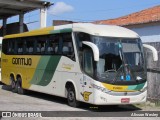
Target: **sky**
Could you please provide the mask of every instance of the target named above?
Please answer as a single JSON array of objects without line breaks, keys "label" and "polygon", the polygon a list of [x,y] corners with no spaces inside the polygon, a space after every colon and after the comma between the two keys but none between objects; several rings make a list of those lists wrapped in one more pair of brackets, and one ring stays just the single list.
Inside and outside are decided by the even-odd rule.
[{"label": "sky", "polygon": [[[55,4],[48,8],[47,17],[47,26],[52,26],[53,20],[68,20],[80,22],[90,22],[99,20],[103,20],[112,19],[130,14],[136,12],[152,7],[159,5],[160,5],[160,0],[42,0],[44,1],[48,1]],[[40,14],[39,10],[36,10],[36,11],[29,13],[25,14],[25,17],[24,22],[27,23],[28,26],[30,30],[37,29],[40,27]],[[14,17],[12,17],[7,20],[7,23],[17,22],[18,20],[18,16]],[[2,24],[2,21],[0,21],[0,24]]]}]

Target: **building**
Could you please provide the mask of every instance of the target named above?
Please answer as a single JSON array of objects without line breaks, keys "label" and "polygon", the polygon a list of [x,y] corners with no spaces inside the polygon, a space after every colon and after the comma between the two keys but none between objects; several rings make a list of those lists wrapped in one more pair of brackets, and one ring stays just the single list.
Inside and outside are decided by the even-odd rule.
[{"label": "building", "polygon": [[152,54],[150,51],[146,50],[146,57],[147,67],[148,75],[147,73],[148,79],[148,99],[156,101],[159,101],[160,104],[160,5],[159,5],[148,9],[147,9],[131,14],[121,17],[115,19],[103,20],[99,21],[95,21],[94,23],[99,24],[109,24],[122,26],[130,29],[136,32],[140,35],[141,38],[143,43],[149,44],[153,46],[157,49],[159,58],[158,62],[153,62],[152,58]]},{"label": "building", "polygon": [[[15,34],[20,32],[19,22],[17,22],[13,23],[7,24],[5,30],[6,28],[5,35]],[[25,32],[29,31],[29,30],[26,24],[25,23],[21,24],[23,25],[23,32]],[[3,36],[3,25],[0,29],[0,36]]]},{"label": "building", "polygon": [[[0,20],[2,20],[3,27],[2,32],[2,36],[5,36],[7,31],[7,27],[14,29],[11,27],[10,26],[12,25],[7,26],[7,19],[14,16],[18,15],[19,17],[19,23],[17,23],[18,27],[19,27],[17,31],[17,33],[25,32],[24,27],[25,27],[24,22],[24,16],[25,14],[34,10],[38,10],[39,8],[40,12],[40,24],[41,28],[46,27],[47,10],[48,7],[52,5],[54,5],[49,2],[40,0],[1,0],[0,3]],[[8,30],[8,33],[13,33],[9,31],[11,30]],[[13,26],[15,26],[14,24]]]},{"label": "building", "polygon": [[98,21],[97,21],[93,23],[102,24],[109,24],[122,26],[130,29],[135,31],[136,32],[140,35],[143,42],[160,42],[160,5],[158,6],[137,12],[129,15],[114,19]]}]

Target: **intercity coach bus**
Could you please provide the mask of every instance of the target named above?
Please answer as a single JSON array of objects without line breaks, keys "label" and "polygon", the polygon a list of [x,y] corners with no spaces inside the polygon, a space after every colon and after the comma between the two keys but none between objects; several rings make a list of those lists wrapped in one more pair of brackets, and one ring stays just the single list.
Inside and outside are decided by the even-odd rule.
[{"label": "intercity coach bus", "polygon": [[142,44],[140,37],[133,31],[118,26],[106,25],[99,25],[88,23],[76,23],[72,24],[51,27],[19,34],[8,35],[4,37],[2,45],[2,82],[11,86],[12,90],[20,94],[23,94],[25,90],[30,90],[67,98],[69,106],[78,107],[79,101],[97,105],[111,105],[126,104],[141,103],[146,101],[147,89],[147,78],[146,65],[144,57],[143,46],[150,49],[153,53],[153,57],[156,62],[157,58],[157,51],[151,46]]}]

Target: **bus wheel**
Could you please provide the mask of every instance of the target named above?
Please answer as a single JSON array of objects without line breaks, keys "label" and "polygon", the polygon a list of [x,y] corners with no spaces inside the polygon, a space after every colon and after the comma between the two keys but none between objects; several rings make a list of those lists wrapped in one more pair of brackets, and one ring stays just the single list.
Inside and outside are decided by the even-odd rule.
[{"label": "bus wheel", "polygon": [[13,77],[11,75],[10,77],[10,82],[11,90],[14,92],[16,85],[16,83]]},{"label": "bus wheel", "polygon": [[17,93],[20,94],[24,94],[25,91],[22,87],[22,81],[20,77],[18,77],[16,84]]},{"label": "bus wheel", "polygon": [[70,86],[67,90],[67,95],[68,105],[72,107],[78,107],[79,106],[79,102],[76,100],[76,96],[74,87],[72,86]]}]

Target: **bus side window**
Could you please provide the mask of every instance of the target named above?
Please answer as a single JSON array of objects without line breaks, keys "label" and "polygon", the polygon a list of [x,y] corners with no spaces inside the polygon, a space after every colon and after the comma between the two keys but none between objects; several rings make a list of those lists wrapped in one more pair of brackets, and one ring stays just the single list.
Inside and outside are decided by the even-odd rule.
[{"label": "bus side window", "polygon": [[11,39],[7,40],[8,42],[8,52],[6,53],[10,54],[14,54],[15,48],[15,39]]},{"label": "bus side window", "polygon": [[63,55],[68,57],[75,61],[75,57],[74,50],[73,46],[71,33],[66,33],[68,34],[64,34],[63,37],[63,42],[62,51]]},{"label": "bus side window", "polygon": [[83,54],[83,68],[84,72],[91,76],[93,76],[93,71],[94,73],[93,66],[93,55],[92,50],[88,49],[84,49]]},{"label": "bus side window", "polygon": [[23,53],[26,54],[28,53],[27,43],[26,38],[21,38],[21,39],[23,42]]},{"label": "bus side window", "polygon": [[48,54],[53,54],[51,55],[55,54],[59,54],[59,50],[58,52],[59,48],[59,35],[51,35],[50,37],[49,35],[49,40],[48,47],[47,52],[48,50]]},{"label": "bus side window", "polygon": [[22,41],[19,37],[19,39],[16,39],[17,45],[17,52],[15,53],[22,54],[23,54],[23,42],[24,44],[23,39]]},{"label": "bus side window", "polygon": [[37,43],[37,48],[35,49],[37,49],[36,51],[39,55],[41,51],[41,44],[39,43]]},{"label": "bus side window", "polygon": [[39,54],[43,55],[46,54],[47,44],[47,37],[45,36],[40,36],[36,37],[36,43],[37,41],[36,45],[37,43],[36,48],[36,53]]},{"label": "bus side window", "polygon": [[10,51],[9,45],[9,41],[11,41],[6,39],[4,40],[3,40],[2,44],[3,48],[2,46],[2,52],[5,54],[9,54],[10,53],[9,49]]},{"label": "bus side window", "polygon": [[91,39],[89,34],[81,32],[77,32],[74,34],[76,39],[76,44],[78,51],[82,51],[82,41],[90,41]]},{"label": "bus side window", "polygon": [[34,49],[35,39],[34,41],[32,37],[28,37],[27,39],[26,37],[26,54],[34,54]]},{"label": "bus side window", "polygon": [[[50,44],[47,49],[47,52],[51,54],[52,52],[53,54],[54,47],[53,49],[54,45],[52,44]],[[53,47],[52,48],[52,46],[53,46]]]}]

